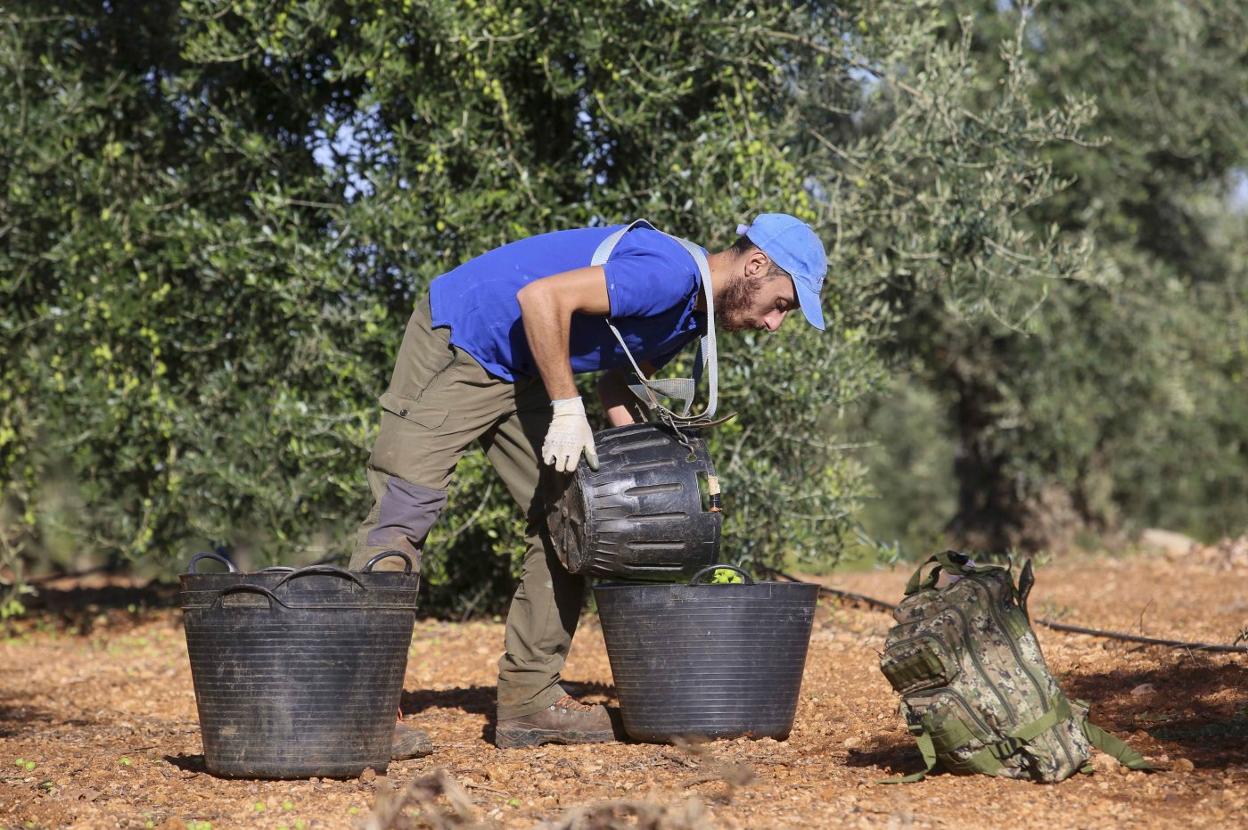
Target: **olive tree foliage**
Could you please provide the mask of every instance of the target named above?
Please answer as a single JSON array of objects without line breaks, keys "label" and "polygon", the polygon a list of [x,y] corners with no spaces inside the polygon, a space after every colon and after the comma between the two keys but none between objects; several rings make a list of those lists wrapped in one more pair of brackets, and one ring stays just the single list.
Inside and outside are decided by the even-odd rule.
[{"label": "olive tree foliage", "polygon": [[[1032,29],[1046,90],[1094,95],[1102,104],[1095,130],[1106,140],[1093,154],[1055,150],[1054,163],[1079,183],[1046,209],[1069,233],[1092,234],[1099,252],[1095,267],[1109,278],[1110,292],[1072,293],[1069,300],[1049,306],[1053,317],[1023,360],[1040,371],[1018,373],[1024,400],[1034,400],[1045,425],[1014,454],[1033,471],[1055,478],[1072,493],[1081,518],[1099,528],[1159,523],[1206,537],[1243,532],[1248,526],[1248,386],[1243,383],[1248,354],[1244,324],[1248,298],[1248,222],[1228,202],[1234,174],[1248,167],[1248,10],[1241,4],[1154,2],[1087,6],[1064,2],[1040,7]],[[1100,31],[1099,54],[1072,45],[1069,32]],[[1062,395],[1054,395],[1060,378],[1076,379]],[[1038,345],[1057,360],[1033,360]]]},{"label": "olive tree foliage", "polygon": [[1081,95],[1096,101],[1097,111],[1087,129],[1092,141],[1055,144],[1043,153],[1068,186],[1027,214],[1032,228],[1057,228],[1057,238],[1094,242],[1086,279],[1052,282],[1045,302],[1015,325],[1002,325],[990,315],[971,322],[938,306],[917,305],[892,344],[915,359],[914,374],[940,396],[955,434],[957,506],[949,529],[980,549],[1064,547],[1081,528],[1101,533],[1158,523],[1207,537],[1242,532],[1248,521],[1248,496],[1245,365],[1244,312],[1248,289],[1243,255],[1246,225],[1227,203],[1234,172],[1248,166],[1248,15],[1240,4],[1153,2],[979,4],[971,48],[982,59],[982,100],[993,100],[1014,70],[1010,57],[994,62],[1000,35],[1022,32],[1020,53],[1037,80],[1026,92],[1041,109]]},{"label": "olive tree foliage", "polygon": [[[771,352],[774,356],[745,375],[757,413],[786,412],[784,427],[758,441],[759,419],[744,419],[723,433],[743,438],[716,457],[766,459],[748,479],[752,488],[784,495],[774,504],[809,523],[810,535],[759,536],[750,516],[744,516],[737,539],[751,539],[759,552],[784,548],[816,558],[829,533],[862,533],[854,515],[862,502],[821,503],[811,482],[840,469],[826,466],[822,451],[844,449],[844,394],[817,399],[828,379],[861,378],[858,390],[875,389],[901,356],[941,353],[940,338],[895,346],[897,331],[922,322],[924,309],[933,308],[968,324],[988,318],[1012,327],[1028,317],[1058,283],[1083,280],[1088,251],[1083,239],[1059,236],[1055,227],[1037,229],[1029,213],[1065,187],[1042,153],[1053,146],[1083,143],[1081,127],[1094,111],[1087,99],[1070,99],[1043,109],[1028,100],[1034,80],[1024,60],[1021,30],[1009,31],[996,42],[1009,68],[1005,82],[983,99],[980,60],[972,48],[970,19],[948,21],[933,4],[878,4],[827,20],[810,32],[773,32],[771,36],[792,49],[784,68],[794,101],[788,147],[805,164],[805,181],[826,218],[830,273],[829,330],[844,339],[829,346],[824,336],[806,329]],[[828,508],[846,510],[841,525],[820,524]],[[771,460],[772,445],[786,447],[790,456],[778,465]],[[833,372],[821,371],[828,351],[841,356]],[[866,346],[877,359],[854,361],[855,350]],[[793,400],[819,402],[813,407],[791,407]],[[844,365],[860,366],[857,374],[845,375]],[[780,478],[782,471],[798,471],[795,479]],[[791,525],[762,524],[789,533]],[[855,457],[854,474],[861,476],[864,468]]]},{"label": "olive tree foliage", "polygon": [[[365,442],[371,418],[351,403],[388,350],[385,298],[356,290],[343,234],[333,234],[327,216],[343,209],[308,150],[306,112],[333,108],[334,91],[293,78],[288,68],[236,61],[198,68],[183,56],[186,25],[176,4],[39,4],[7,5],[3,19],[3,152],[7,172],[2,280],[4,349],[0,441],[6,507],[5,548],[37,544],[55,529],[67,530],[74,547],[128,557],[152,555],[185,559],[191,541],[260,538],[271,551],[300,544],[358,499],[356,479],[337,460]],[[52,529],[42,508],[54,487],[66,480],[80,491],[82,508]]]},{"label": "olive tree foliage", "polygon": [[[1055,281],[1076,275],[1082,253],[1021,220],[1060,188],[1040,151],[1076,139],[1088,106],[1076,101],[1041,110],[1028,98],[1028,69],[1012,58],[1007,82],[984,97],[967,20],[950,46],[947,22],[932,3],[896,2],[801,6],[699,2],[605,3],[186,0],[175,3],[11,2],[0,15],[0,147],[7,176],[0,215],[0,343],[0,480],[4,489],[4,562],[15,571],[55,533],[114,557],[177,563],[206,543],[245,549],[256,559],[296,562],[344,552],[369,500],[361,473],[378,420],[377,408],[407,316],[431,279],[471,256],[531,233],[640,217],[717,250],[732,242],[734,225],[761,211],[788,211],[810,221],[829,243],[828,332],[793,321],[778,335],[722,338],[722,405],[740,416],[710,435],[726,493],[726,558],[768,565],[790,556],[833,562],[853,532],[864,469],[845,445],[839,416],[886,374],[877,347],[907,311],[905,297],[933,294],[965,316],[1022,317]],[[448,512],[426,548],[430,599],[440,610],[465,614],[500,607],[521,547],[520,516],[478,452],[460,462]],[[50,515],[55,489],[75,490],[81,509]],[[1000,42],[1007,59],[1020,49],[1013,32]]]}]

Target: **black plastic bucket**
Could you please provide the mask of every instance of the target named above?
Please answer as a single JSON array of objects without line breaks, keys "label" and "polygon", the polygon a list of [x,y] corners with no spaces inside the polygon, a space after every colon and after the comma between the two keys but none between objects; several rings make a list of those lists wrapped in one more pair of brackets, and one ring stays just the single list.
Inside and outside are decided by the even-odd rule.
[{"label": "black plastic bucket", "polygon": [[679,431],[657,424],[637,424],[600,431],[594,435],[600,469],[593,472],[583,460],[573,476],[558,478],[563,490],[549,498],[548,527],[559,559],[572,574],[632,580],[667,581],[686,579],[717,560],[721,535],[718,481],[704,442],[692,431]]},{"label": "black plastic bucket", "polygon": [[[208,771],[220,776],[259,778],[353,777],[370,767],[382,773],[388,764],[417,605],[418,576],[403,553],[392,552],[373,558],[360,573],[329,566],[274,570],[252,574],[183,574],[181,578],[185,631]],[[387,556],[401,556],[406,563],[405,571],[372,571],[373,564]]]},{"label": "black plastic bucket", "polygon": [[[223,589],[240,584],[255,584],[270,588],[274,587],[287,575],[294,572],[296,568],[285,566],[274,566],[265,568],[259,571],[246,573],[238,571],[235,565],[223,555],[213,552],[196,553],[188,562],[187,573],[180,576],[183,601],[188,597],[195,600],[195,605],[202,604],[198,601],[203,598],[212,599]],[[218,562],[228,570],[222,572],[199,573],[200,563],[205,561]]]},{"label": "black plastic bucket", "polygon": [[755,582],[736,568],[745,581],[740,584],[699,584],[704,576],[727,565],[705,568],[686,585],[599,584],[594,589],[625,730],[635,740],[667,742],[677,739],[748,737],[786,739],[793,726],[818,593],[816,584]]}]

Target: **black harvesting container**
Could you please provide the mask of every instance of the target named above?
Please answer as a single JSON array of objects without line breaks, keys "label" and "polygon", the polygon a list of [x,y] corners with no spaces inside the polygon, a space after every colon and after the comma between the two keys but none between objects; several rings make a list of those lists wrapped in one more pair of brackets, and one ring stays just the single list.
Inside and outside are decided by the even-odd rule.
[{"label": "black harvesting container", "polygon": [[[354,777],[370,766],[379,773],[387,768],[416,610],[418,578],[405,554],[392,552],[373,558],[360,573],[323,565],[295,569],[281,568],[250,574],[231,573],[198,574],[193,571],[181,576],[185,632],[208,772],[221,776],[259,778]],[[388,556],[400,556],[407,562],[405,571],[372,571],[373,564]]]},{"label": "black harvesting container", "polygon": [[594,434],[600,469],[592,472],[583,458],[574,474],[559,480],[564,489],[549,499],[548,523],[556,553],[571,573],[603,578],[651,581],[684,580],[718,559],[721,531],[718,482],[704,443],[695,431],[676,430],[658,424],[637,424],[604,430]]},{"label": "black harvesting container", "polygon": [[636,740],[666,742],[678,739],[749,737],[785,739],[792,730],[818,595],[818,585],[803,583],[754,582],[736,568],[745,581],[739,584],[701,584],[702,577],[727,565],[707,567],[687,585],[600,584],[593,587],[626,733]]}]

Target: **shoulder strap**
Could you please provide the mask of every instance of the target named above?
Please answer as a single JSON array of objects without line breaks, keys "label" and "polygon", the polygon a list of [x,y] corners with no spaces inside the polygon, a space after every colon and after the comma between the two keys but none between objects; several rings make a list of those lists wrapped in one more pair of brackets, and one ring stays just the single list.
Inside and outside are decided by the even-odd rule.
[{"label": "shoulder strap", "polygon": [[[684,378],[649,380],[641,370],[619,331],[607,316],[606,323],[619,342],[636,374],[640,384],[630,387],[654,410],[677,424],[713,420],[718,401],[717,353],[715,333],[713,295],[711,289],[709,264],[703,251],[691,242],[660,231],[645,219],[638,219],[609,235],[596,249],[591,259],[590,265],[604,265],[625,234],[640,226],[661,233],[681,245],[691,255],[699,270],[707,316],[707,334],[700,339],[693,379]],[[706,369],[708,378],[709,396],[707,408],[696,416],[690,414],[697,383]],[[679,414],[661,405],[655,393],[684,401],[684,406]]]},{"label": "shoulder strap", "polygon": [[935,767],[937,759],[934,743],[930,735],[924,731],[915,736],[924,764],[924,769],[920,771],[906,775],[897,776],[878,780],[877,783],[886,784],[912,783],[923,780]]},{"label": "shoulder strap", "polygon": [[[936,584],[942,571],[953,576],[963,576],[997,570],[1003,570],[1002,566],[996,565],[973,564],[967,555],[953,550],[947,550],[933,555],[919,565],[908,581],[904,592],[904,596],[910,596],[921,590],[933,588]],[[934,562],[936,566],[924,577],[923,572],[926,567]]]},{"label": "shoulder strap", "polygon": [[1152,771],[1158,769],[1122,740],[1089,721],[1085,719],[1083,726],[1086,737],[1093,746],[1118,760],[1123,765],[1130,769],[1136,770]]}]

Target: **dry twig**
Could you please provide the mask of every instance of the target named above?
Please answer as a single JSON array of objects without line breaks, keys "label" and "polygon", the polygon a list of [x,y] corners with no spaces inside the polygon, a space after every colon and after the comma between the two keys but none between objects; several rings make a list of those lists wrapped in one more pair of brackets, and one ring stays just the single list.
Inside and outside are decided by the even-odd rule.
[{"label": "dry twig", "polygon": [[623,799],[575,806],[554,822],[539,825],[538,830],[645,830],[709,830],[712,826],[700,800],[692,798],[678,805],[665,805],[650,801]]},{"label": "dry twig", "polygon": [[[483,830],[487,826],[477,819],[471,798],[445,769],[438,769],[432,773],[413,780],[398,794],[380,797],[374,809],[364,822],[364,830],[400,830],[411,827],[429,827],[435,830]],[[439,803],[440,797],[445,797],[449,810]],[[408,809],[414,809],[414,815],[408,815]]]}]

